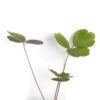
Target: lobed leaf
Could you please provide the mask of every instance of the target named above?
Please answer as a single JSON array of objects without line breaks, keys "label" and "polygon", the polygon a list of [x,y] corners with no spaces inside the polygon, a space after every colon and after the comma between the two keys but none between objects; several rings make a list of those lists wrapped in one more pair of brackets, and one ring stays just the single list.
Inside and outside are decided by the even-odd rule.
[{"label": "lobed leaf", "polygon": [[69,48],[69,43],[67,39],[60,33],[55,33],[55,37],[57,42],[62,46],[66,48]]},{"label": "lobed leaf", "polygon": [[75,47],[77,48],[68,49],[67,52],[72,56],[77,57],[81,56],[85,56],[89,55],[89,49],[87,48],[79,48]]},{"label": "lobed leaf", "polygon": [[82,30],[78,30],[75,34],[73,40],[73,45],[79,47],[88,47],[92,46],[95,42],[94,38],[95,40],[95,34],[92,32],[88,32],[88,30],[84,29],[80,29]]},{"label": "lobed leaf", "polygon": [[40,45],[44,43],[40,40],[27,40],[26,43],[29,44],[33,44]]},{"label": "lobed leaf", "polygon": [[72,76],[69,75],[71,74],[63,72],[60,74],[55,71],[51,69],[50,70],[53,74],[57,76],[56,78],[52,78],[52,80],[57,81],[63,82],[68,81],[69,81]]}]

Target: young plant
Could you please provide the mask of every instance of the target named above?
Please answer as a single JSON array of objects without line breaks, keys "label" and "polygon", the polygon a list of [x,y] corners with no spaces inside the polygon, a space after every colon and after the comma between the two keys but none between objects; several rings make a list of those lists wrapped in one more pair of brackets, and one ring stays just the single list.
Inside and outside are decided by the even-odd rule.
[{"label": "young plant", "polygon": [[72,76],[68,73],[65,72],[66,65],[69,55],[73,56],[74,57],[78,57],[83,56],[81,57],[88,56],[90,51],[89,48],[90,47],[95,43],[94,38],[95,40],[95,34],[92,32],[88,32],[88,30],[86,29],[81,29],[77,31],[76,31],[73,38],[73,45],[70,47],[68,40],[60,33],[55,33],[55,37],[57,42],[66,49],[67,55],[64,65],[63,69],[61,73],[57,73],[57,72],[51,69],[49,70],[57,77],[53,78],[52,79],[52,80],[57,81],[58,81],[58,82],[55,93],[54,100],[57,100],[58,98],[59,91],[61,83],[61,82],[65,82],[69,81]]},{"label": "young plant", "polygon": [[43,44],[43,42],[39,40],[32,40],[34,39],[30,40],[26,40],[25,36],[22,35],[18,33],[8,31],[8,32],[10,35],[6,37],[9,39],[9,40],[17,43],[22,43],[23,45],[24,51],[28,62],[32,73],[32,75],[36,84],[39,91],[43,100],[45,100],[45,99],[41,90],[38,83],[33,70],[32,67],[32,66],[29,59],[26,49],[25,45],[28,44],[34,44],[39,45]]}]

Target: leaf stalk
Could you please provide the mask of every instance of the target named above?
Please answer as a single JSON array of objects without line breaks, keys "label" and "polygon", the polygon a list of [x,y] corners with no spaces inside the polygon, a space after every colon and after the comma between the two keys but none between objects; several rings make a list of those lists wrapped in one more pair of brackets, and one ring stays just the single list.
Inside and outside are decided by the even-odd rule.
[{"label": "leaf stalk", "polygon": [[[58,98],[58,96],[60,88],[61,82],[58,82],[57,85],[55,93],[54,100],[57,100]],[[63,73],[65,71],[66,65],[69,55],[70,54],[68,54],[65,60],[64,66],[63,69]]]},{"label": "leaf stalk", "polygon": [[44,96],[42,92],[38,83],[36,77],[32,68],[32,66],[29,59],[25,46],[25,43],[23,41],[23,46],[26,57],[30,67],[32,74],[33,77],[38,89],[43,100],[45,100]]}]

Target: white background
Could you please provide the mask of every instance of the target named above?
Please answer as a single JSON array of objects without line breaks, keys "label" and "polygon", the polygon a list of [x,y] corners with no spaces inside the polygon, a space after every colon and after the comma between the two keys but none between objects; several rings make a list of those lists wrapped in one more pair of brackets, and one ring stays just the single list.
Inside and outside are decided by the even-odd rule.
[{"label": "white background", "polygon": [[24,35],[29,39],[40,39],[44,41],[44,45],[39,46],[35,45],[26,45],[27,51],[36,76],[44,95],[45,95],[46,100],[53,100],[54,93],[55,89],[57,83],[50,80],[54,75],[48,71],[49,68],[56,70],[59,72],[62,70],[65,58],[67,54],[65,49],[58,44],[55,40],[54,35],[55,32],[61,32],[69,41],[72,35],[76,30],[81,29],[87,29],[90,31],[95,32],[96,38],[96,42],[94,46],[90,48],[90,55],[86,57],[82,57],[76,58],[70,56],[68,60],[66,71],[67,72],[74,76],[70,81],[66,83],[62,83],[58,100],[100,100],[100,5],[99,0],[0,0],[0,100],[42,100],[42,99],[38,91],[35,83],[32,77],[26,57],[21,44],[14,43],[9,41],[6,37],[8,35],[7,30],[16,32],[20,33]]}]

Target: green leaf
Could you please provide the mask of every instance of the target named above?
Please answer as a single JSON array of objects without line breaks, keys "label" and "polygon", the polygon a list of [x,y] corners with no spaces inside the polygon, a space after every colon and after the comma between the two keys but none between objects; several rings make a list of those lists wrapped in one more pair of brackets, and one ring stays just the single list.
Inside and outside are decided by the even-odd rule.
[{"label": "green leaf", "polygon": [[73,40],[73,42],[74,46],[81,47],[88,47],[92,46],[95,42],[94,38],[95,40],[95,34],[92,32],[88,32],[88,30],[84,29],[80,29],[82,30],[78,30],[75,34]]},{"label": "green leaf", "polygon": [[77,48],[68,49],[67,52],[72,56],[77,57],[81,56],[85,56],[89,55],[89,49],[87,48],[79,48],[75,47]]},{"label": "green leaf", "polygon": [[15,42],[20,43],[20,41],[14,37],[10,36],[7,36],[8,39]]},{"label": "green leaf", "polygon": [[60,77],[68,77],[69,79],[70,74],[68,73],[62,72],[60,75]]},{"label": "green leaf", "polygon": [[58,77],[61,75],[55,71],[51,69],[49,69],[52,73]]},{"label": "green leaf", "polygon": [[50,70],[53,74],[57,76],[56,78],[52,78],[52,80],[57,81],[63,82],[68,81],[69,81],[72,76],[69,75],[71,74],[63,72],[60,74],[55,71],[51,69]]},{"label": "green leaf", "polygon": [[[19,42],[25,42],[26,39],[25,38],[24,36],[18,33],[15,33],[15,32],[10,32],[8,31],[8,32],[12,37],[9,37],[12,38],[13,37],[14,40],[16,39],[16,40],[18,40]],[[14,41],[8,38],[9,40]],[[14,42],[16,42],[15,40]]]},{"label": "green leaf", "polygon": [[60,33],[55,33],[55,37],[57,42],[62,46],[66,48],[69,48],[69,44],[67,39]]},{"label": "green leaf", "polygon": [[63,78],[52,78],[52,80],[62,82],[69,81],[70,79],[66,77],[61,77]]}]

